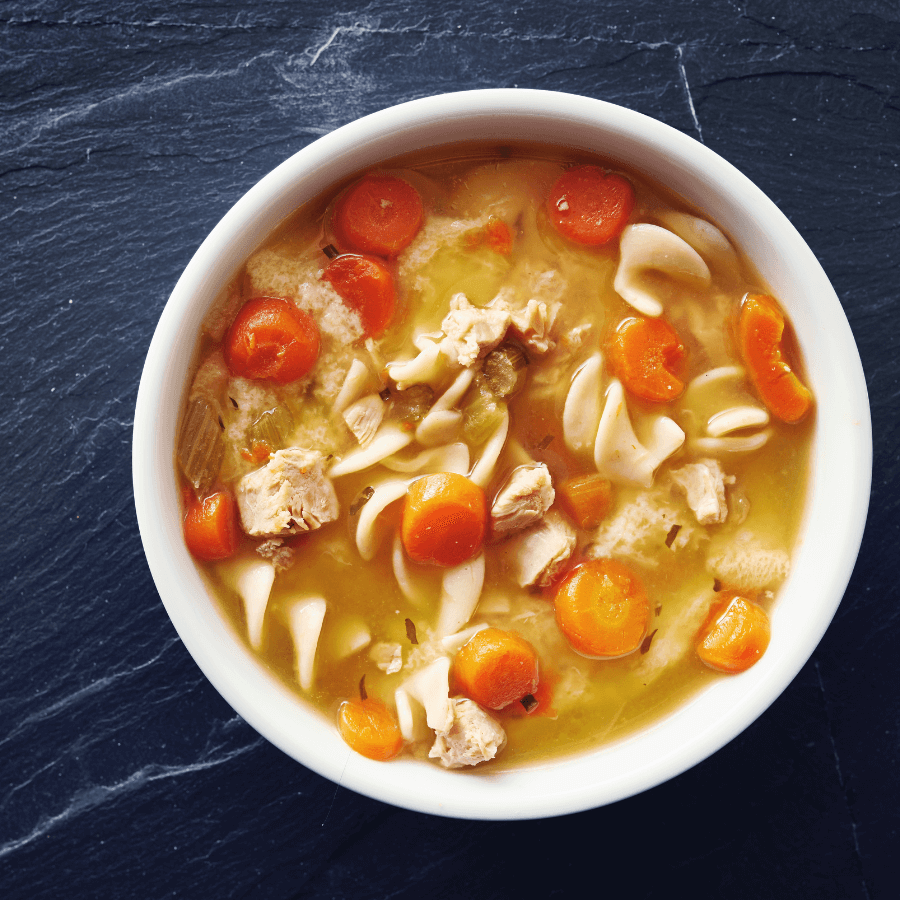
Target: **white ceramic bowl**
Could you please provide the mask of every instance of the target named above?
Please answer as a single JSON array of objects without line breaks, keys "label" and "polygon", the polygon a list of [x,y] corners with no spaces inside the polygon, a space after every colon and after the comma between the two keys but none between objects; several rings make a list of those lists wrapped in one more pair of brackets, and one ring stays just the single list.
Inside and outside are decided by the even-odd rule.
[{"label": "white ceramic bowl", "polygon": [[[202,244],[175,287],[154,334],[141,379],[134,424],[133,471],[135,501],[142,540],[155,583],[180,637],[211,682],[246,721],[287,754],[329,779],[368,796],[411,809],[455,817],[497,819],[544,817],[583,810],[616,801],[665,781],[702,760],[740,733],[776,699],[811,655],[834,614],[848,582],[862,537],[871,479],[871,428],[865,384],[857,349],[839,301],[817,260],[788,220],[760,190],[722,158],[689,137],[641,114],[596,100],[558,93],[503,89],[450,94],[402,104],[346,125],[303,149],[264,178],[236,203]],[[774,608],[771,646],[760,662],[743,675],[718,681],[665,719],[627,739],[583,755],[498,774],[462,773],[411,760],[377,763],[349,751],[331,723],[290,693],[255,661],[220,614],[183,543],[173,460],[176,430],[190,362],[203,315],[243,259],[293,210],[347,175],[401,153],[452,142],[477,139],[544,142],[588,150],[651,176],[709,214],[739,244],[784,306],[798,334],[811,386],[818,401],[810,490],[801,537],[789,577]]]}]

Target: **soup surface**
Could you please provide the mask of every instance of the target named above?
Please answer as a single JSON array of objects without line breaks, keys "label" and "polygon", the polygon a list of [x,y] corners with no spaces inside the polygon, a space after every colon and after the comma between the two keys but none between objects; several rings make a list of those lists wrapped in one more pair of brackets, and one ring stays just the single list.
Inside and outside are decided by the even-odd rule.
[{"label": "soup surface", "polygon": [[666,713],[711,679],[745,670],[766,650],[771,603],[786,576],[803,507],[811,426],[811,400],[792,366],[800,360],[776,300],[765,296],[739,252],[714,225],[642,176],[547,148],[470,146],[400,161],[352,180],[301,208],[244,264],[205,321],[176,454],[185,499],[187,544],[204,568],[224,612],[265,667],[334,720],[351,747],[377,759],[410,753],[453,768],[485,763],[485,769],[582,750],[622,736]]}]

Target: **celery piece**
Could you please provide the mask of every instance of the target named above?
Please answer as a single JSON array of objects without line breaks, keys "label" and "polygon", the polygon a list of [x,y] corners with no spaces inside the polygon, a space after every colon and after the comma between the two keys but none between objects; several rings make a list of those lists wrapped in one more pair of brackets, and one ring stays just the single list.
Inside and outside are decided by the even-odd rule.
[{"label": "celery piece", "polygon": [[492,391],[483,377],[479,376],[466,396],[463,408],[463,432],[467,440],[475,446],[481,445],[500,424],[503,418],[506,406]]},{"label": "celery piece", "polygon": [[519,391],[524,385],[527,378],[527,370],[528,360],[523,350],[515,344],[504,344],[489,352],[484,360],[483,367],[484,378],[491,390],[497,397],[504,399],[510,397]]},{"label": "celery piece", "polygon": [[177,458],[183,472],[200,496],[206,494],[218,475],[224,454],[223,428],[217,406],[202,397],[196,397],[188,403],[181,427],[177,451]]},{"label": "celery piece", "polygon": [[294,423],[292,415],[287,407],[279,405],[260,414],[247,431],[251,450],[257,445],[263,445],[269,448],[270,453],[286,447],[294,428]]},{"label": "celery piece", "polygon": [[392,420],[414,425],[421,421],[434,403],[434,390],[427,384],[415,384],[404,390],[391,391],[389,418]]}]

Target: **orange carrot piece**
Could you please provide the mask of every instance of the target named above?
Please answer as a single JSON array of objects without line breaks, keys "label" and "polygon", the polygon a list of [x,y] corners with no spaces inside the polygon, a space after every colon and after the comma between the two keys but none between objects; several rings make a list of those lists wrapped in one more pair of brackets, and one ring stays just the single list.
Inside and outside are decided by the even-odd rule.
[{"label": "orange carrot piece", "polygon": [[716,670],[732,674],[742,672],[754,665],[767,649],[770,639],[770,622],[767,614],[761,606],[734,591],[724,591],[719,595],[697,637],[697,653],[703,663]]},{"label": "orange carrot piece", "polygon": [[568,478],[557,485],[556,494],[563,511],[582,529],[596,528],[609,512],[612,501],[612,487],[610,481],[597,474]]},{"label": "orange carrot piece", "polygon": [[382,701],[370,697],[366,699],[345,700],[340,706],[338,712],[338,727],[342,738],[353,750],[368,758],[379,761],[386,761],[395,757],[401,751],[403,740],[396,718]]},{"label": "orange carrot piece", "polygon": [[364,176],[344,193],[335,207],[333,222],[334,231],[341,247],[388,258],[396,256],[412,241],[420,227],[424,216],[422,200],[414,187],[397,176],[376,173]]},{"label": "orange carrot piece", "polygon": [[319,331],[314,319],[287,299],[270,297],[257,297],[250,300],[241,308],[225,336],[223,348],[226,362],[232,374],[253,379],[271,379],[280,384],[286,384],[304,377],[312,368],[318,358],[320,346]]},{"label": "orange carrot piece", "polygon": [[655,402],[665,402],[675,400],[684,391],[684,382],[676,375],[685,357],[685,348],[675,329],[666,321],[660,318],[629,317],[619,323],[608,342],[608,350],[610,367],[626,389],[640,398]]},{"label": "orange carrot piece", "polygon": [[539,682],[539,661],[533,646],[518,634],[489,626],[476,633],[457,653],[452,664],[451,675],[455,691],[490,709],[498,710],[535,692]]},{"label": "orange carrot piece", "polygon": [[482,489],[465,476],[452,473],[441,473],[422,477],[411,485],[406,497],[401,520],[401,538],[406,553],[413,561],[447,567],[458,565],[476,555],[483,543],[487,518],[486,499]]},{"label": "orange carrot piece", "polygon": [[335,258],[327,265],[322,274],[322,279],[330,283],[345,302],[360,314],[366,337],[376,337],[381,335],[390,323],[395,310],[396,294],[393,279],[387,267],[381,261],[353,254],[345,254]]},{"label": "orange carrot piece", "polygon": [[629,654],[639,647],[644,637],[650,618],[650,606],[645,590],[638,576],[622,563],[609,559],[597,559],[584,562],[568,573],[558,587],[555,599],[556,620],[561,631],[577,653],[590,658],[612,658]]},{"label": "orange carrot piece", "polygon": [[465,244],[468,249],[475,249],[484,246],[502,255],[507,256],[512,252],[512,235],[506,223],[491,216],[484,228],[467,233],[465,237]]},{"label": "orange carrot piece", "polygon": [[195,501],[189,506],[183,522],[183,533],[188,550],[196,557],[205,560],[217,560],[229,557],[236,551],[239,538],[235,500],[230,493],[222,491],[213,494],[200,501]]},{"label": "orange carrot piece", "polygon": [[634,190],[630,182],[619,174],[607,172],[599,166],[583,165],[566,170],[555,182],[548,196],[547,211],[550,219],[563,236],[574,242],[589,246],[599,246],[607,243],[618,236],[624,228],[631,214],[635,200]]},{"label": "orange carrot piece", "polygon": [[787,423],[797,423],[806,416],[812,405],[812,395],[798,377],[785,357],[783,345],[785,318],[776,301],[768,295],[748,293],[741,302],[738,331],[741,351],[753,382],[761,398],[773,415]]}]

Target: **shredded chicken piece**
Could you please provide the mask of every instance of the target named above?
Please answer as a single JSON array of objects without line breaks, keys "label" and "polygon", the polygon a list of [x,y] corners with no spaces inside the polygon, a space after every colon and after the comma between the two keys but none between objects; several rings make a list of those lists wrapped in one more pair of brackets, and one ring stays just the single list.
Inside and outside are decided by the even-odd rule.
[{"label": "shredded chicken piece", "polygon": [[505,535],[520,531],[541,519],[553,503],[555,494],[549,470],[544,463],[528,466],[522,466],[514,470],[508,481],[496,496],[491,509],[491,527],[494,534]]},{"label": "shredded chicken piece", "polygon": [[479,308],[472,305],[464,295],[460,293],[453,296],[450,301],[450,311],[442,321],[441,328],[445,336],[441,344],[442,352],[460,365],[467,367],[473,365],[477,359],[485,355],[502,341],[511,322],[511,316],[508,308],[490,307]]},{"label": "shredded chicken piece", "polygon": [[506,743],[506,734],[501,725],[475,702],[466,698],[451,698],[450,703],[452,714],[452,724],[447,731],[437,732],[436,739],[429,753],[429,757],[438,759],[446,768],[460,768],[464,766],[472,766],[493,759]]},{"label": "shredded chicken piece", "polygon": [[385,412],[385,403],[378,394],[372,393],[352,403],[343,413],[343,419],[361,446],[365,447],[371,442],[383,420]]},{"label": "shredded chicken piece", "polygon": [[540,356],[548,353],[556,347],[556,341],[553,334],[556,319],[561,308],[561,304],[557,302],[551,304],[531,298],[524,309],[511,312],[511,332],[534,354]]},{"label": "shredded chicken piece", "polygon": [[551,510],[540,522],[513,538],[504,548],[504,556],[509,573],[521,587],[547,586],[573,552],[576,544],[575,532],[559,512]]},{"label": "shredded chicken piece", "polygon": [[728,514],[728,507],[725,494],[725,484],[734,484],[734,476],[725,476],[718,460],[704,459],[695,463],[686,465],[671,472],[671,477],[676,486],[685,494],[688,505],[694,513],[700,525],[720,524],[726,521]]}]

